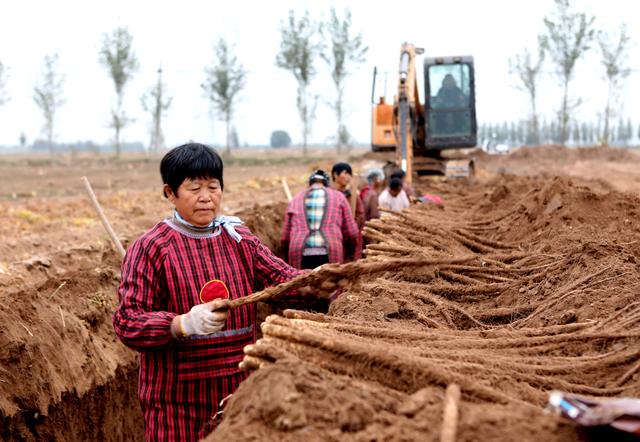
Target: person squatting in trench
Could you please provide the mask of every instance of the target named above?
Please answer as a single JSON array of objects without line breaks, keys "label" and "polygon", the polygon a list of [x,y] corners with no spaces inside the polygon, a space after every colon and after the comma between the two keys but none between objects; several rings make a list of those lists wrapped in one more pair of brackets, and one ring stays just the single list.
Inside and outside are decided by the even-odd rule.
[{"label": "person squatting in trench", "polygon": [[[190,142],[166,153],[160,164],[164,195],[175,207],[173,216],[162,221],[135,241],[128,250],[122,264],[122,276],[119,288],[119,304],[113,316],[113,323],[116,334],[124,344],[139,352],[140,360],[138,392],[145,424],[146,441],[197,441],[212,429],[220,401],[232,393],[247,375],[237,367],[243,358],[243,347],[256,341],[256,319],[255,304],[248,304],[229,310],[229,301],[287,281],[302,273],[275,256],[235,217],[221,216],[219,212],[224,187],[222,159],[210,146]],[[303,288],[289,295],[308,295],[312,298],[327,297],[336,289],[328,282],[321,289]],[[201,298],[201,290],[207,283],[216,285],[228,297],[205,302]]]}]

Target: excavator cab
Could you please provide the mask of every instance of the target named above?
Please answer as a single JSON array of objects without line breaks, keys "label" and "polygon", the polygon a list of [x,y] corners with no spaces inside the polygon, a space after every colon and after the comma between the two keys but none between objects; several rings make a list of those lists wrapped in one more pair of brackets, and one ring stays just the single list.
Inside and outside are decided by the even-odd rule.
[{"label": "excavator cab", "polygon": [[426,122],[425,145],[426,150],[476,147],[477,141],[477,128],[475,108],[474,73],[473,58],[469,56],[463,57],[448,57],[424,58],[425,107]]}]

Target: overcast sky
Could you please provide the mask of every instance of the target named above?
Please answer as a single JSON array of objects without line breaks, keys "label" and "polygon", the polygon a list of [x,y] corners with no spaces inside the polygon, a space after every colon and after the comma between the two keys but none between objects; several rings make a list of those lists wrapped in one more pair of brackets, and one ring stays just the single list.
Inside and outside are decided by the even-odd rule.
[{"label": "overcast sky", "polygon": [[[224,126],[217,121],[201,91],[205,65],[211,64],[214,43],[221,35],[236,44],[237,55],[250,74],[234,119],[241,143],[267,144],[272,129],[288,130],[295,142],[301,140],[299,120],[295,106],[296,85],[291,74],[274,66],[280,40],[279,27],[291,8],[301,15],[306,6],[315,20],[326,19],[330,7],[352,10],[354,31],[361,31],[369,48],[367,61],[353,70],[345,97],[349,105],[348,126],[356,141],[369,143],[372,67],[388,72],[388,92],[391,97],[395,86],[400,44],[405,40],[425,48],[425,55],[471,55],[475,56],[477,109],[480,123],[526,118],[528,105],[525,95],[513,87],[517,80],[508,74],[508,58],[528,47],[535,49],[537,35],[544,30],[542,18],[553,9],[553,0],[428,0],[396,2],[382,1],[337,1],[316,2],[299,0],[243,1],[70,1],[72,0],[0,2],[0,61],[9,68],[8,92],[12,100],[0,108],[0,144],[15,145],[24,130],[29,143],[40,136],[43,119],[33,100],[33,88],[41,72],[44,55],[59,53],[61,70],[65,75],[65,104],[60,110],[55,137],[61,142],[90,139],[100,143],[109,142],[114,134],[106,126],[115,94],[111,80],[97,58],[103,35],[118,26],[127,26],[134,37],[133,45],[142,66],[125,91],[126,112],[137,120],[123,131],[123,140],[148,142],[150,120],[140,106],[140,96],[155,82],[157,67],[163,66],[164,77],[174,101],[164,123],[165,140],[172,146],[190,139],[207,142],[223,143]],[[579,6],[595,16],[599,29],[615,30],[625,21],[635,45],[630,52],[629,65],[635,70],[627,80],[624,96],[618,108],[637,124],[640,111],[640,2],[633,0],[577,0]],[[579,62],[571,92],[584,98],[585,102],[575,117],[595,121],[607,97],[596,50],[587,58]],[[335,96],[326,65],[319,58],[317,75],[311,89],[321,97],[310,141],[327,142],[335,131],[335,118],[325,103]],[[553,67],[549,62],[541,89],[541,112],[550,118],[560,102],[560,91],[551,74]]]}]

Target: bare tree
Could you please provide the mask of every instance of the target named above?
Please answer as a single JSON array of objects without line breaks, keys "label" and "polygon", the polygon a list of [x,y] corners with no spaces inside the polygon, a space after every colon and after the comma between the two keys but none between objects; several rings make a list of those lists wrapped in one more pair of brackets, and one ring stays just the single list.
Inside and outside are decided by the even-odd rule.
[{"label": "bare tree", "polygon": [[172,102],[174,97],[166,96],[166,86],[162,80],[162,68],[158,68],[158,78],[156,84],[149,89],[141,98],[141,102],[143,109],[151,115],[152,121],[150,145],[150,152],[157,153],[164,145],[164,138],[162,128],[162,119]]},{"label": "bare tree", "polygon": [[540,144],[539,127],[536,102],[537,96],[539,79],[545,56],[544,46],[539,38],[538,54],[535,61],[527,48],[520,54],[509,60],[511,72],[517,76],[520,82],[517,87],[528,94],[530,102],[530,115],[528,131],[526,143],[535,145]]},{"label": "bare tree", "polygon": [[6,104],[10,99],[6,91],[6,87],[8,79],[8,68],[6,68],[4,64],[0,61],[0,106]]},{"label": "bare tree", "polygon": [[57,54],[45,56],[43,70],[41,77],[39,81],[34,88],[34,94],[33,99],[42,112],[45,122],[43,128],[51,156],[54,154],[53,142],[55,134],[54,128],[56,115],[59,109],[64,103],[63,95],[64,93],[64,75],[58,72],[58,64],[59,58]]},{"label": "bare tree", "polygon": [[322,32],[331,43],[324,47],[320,55],[328,65],[331,72],[331,76],[337,93],[335,101],[331,106],[335,112],[337,121],[336,144],[337,151],[340,152],[342,147],[348,144],[350,136],[349,132],[344,123],[344,99],[346,80],[350,74],[350,65],[365,62],[368,48],[363,42],[362,34],[351,35],[352,20],[351,13],[347,8],[344,13],[344,19],[340,19],[337,14],[335,8],[331,7],[330,16],[327,22],[322,28]]},{"label": "bare tree", "polygon": [[298,21],[291,9],[286,24],[281,22],[280,31],[281,35],[280,50],[276,57],[276,65],[291,72],[298,84],[297,91],[297,108],[303,127],[303,153],[307,154],[307,143],[311,130],[312,121],[315,117],[315,112],[317,97],[312,96],[309,89],[310,83],[316,73],[314,62],[321,48],[316,39],[318,32],[318,25],[310,20],[308,10]]},{"label": "bare tree", "polygon": [[205,81],[201,86],[204,91],[206,96],[223,118],[226,126],[226,150],[229,155],[231,152],[231,136],[232,120],[238,95],[242,91],[246,84],[246,71],[234,53],[234,48],[228,44],[224,38],[220,38],[215,48],[214,60],[211,66],[205,68]]},{"label": "bare tree", "polygon": [[599,32],[597,36],[601,54],[601,61],[605,71],[604,75],[608,85],[607,98],[604,115],[604,126],[602,140],[607,145],[610,140],[610,120],[613,115],[612,105],[612,101],[622,80],[628,76],[630,72],[625,63],[627,59],[630,39],[627,33],[626,25],[622,24],[620,28],[620,33],[616,36],[603,32]]},{"label": "bare tree", "polygon": [[556,8],[552,16],[544,18],[547,33],[543,37],[543,45],[548,52],[552,61],[557,65],[557,74],[563,90],[561,107],[559,113],[559,121],[560,143],[565,144],[568,138],[568,125],[571,111],[578,107],[581,103],[581,99],[570,101],[569,97],[569,85],[573,77],[575,64],[589,49],[595,33],[593,26],[595,17],[587,17],[585,13],[574,11],[573,0],[554,0]]},{"label": "bare tree", "polygon": [[115,88],[117,99],[116,106],[111,108],[111,118],[110,127],[115,130],[115,137],[116,157],[120,157],[121,146],[120,135],[123,128],[133,121],[125,113],[123,108],[124,92],[126,85],[138,69],[139,65],[137,57],[133,51],[132,46],[133,38],[126,27],[118,27],[110,34],[104,34],[102,47],[100,51],[100,62],[109,72]]}]

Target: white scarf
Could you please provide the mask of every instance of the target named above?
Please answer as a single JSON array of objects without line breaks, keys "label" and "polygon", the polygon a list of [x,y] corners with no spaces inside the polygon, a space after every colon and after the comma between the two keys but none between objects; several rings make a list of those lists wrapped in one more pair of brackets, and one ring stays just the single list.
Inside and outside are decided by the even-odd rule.
[{"label": "white scarf", "polygon": [[219,227],[223,227],[226,232],[237,242],[240,242],[242,239],[241,235],[235,230],[235,227],[244,224],[240,218],[233,216],[217,216],[207,227],[201,227],[195,226],[182,218],[180,214],[176,211],[174,211],[176,220],[185,225],[195,229],[204,231],[213,229]]}]

